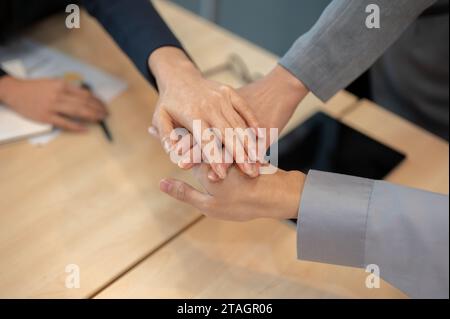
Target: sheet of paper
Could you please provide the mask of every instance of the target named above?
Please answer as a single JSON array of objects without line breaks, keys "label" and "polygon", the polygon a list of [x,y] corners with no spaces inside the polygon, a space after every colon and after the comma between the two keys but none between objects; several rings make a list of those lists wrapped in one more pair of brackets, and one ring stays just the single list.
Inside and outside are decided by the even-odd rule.
[{"label": "sheet of paper", "polygon": [[[26,39],[20,39],[0,47],[0,64],[15,65],[19,60],[26,73],[26,78],[58,78],[62,77],[67,73],[78,73],[89,85],[96,96],[105,103],[109,102],[126,90],[127,84],[120,79],[58,51],[54,50],[30,40]],[[0,142],[8,140],[4,137],[18,136],[19,130],[11,131],[11,126],[13,126],[13,120],[25,120],[5,107],[1,107],[2,111],[0,114]],[[52,139],[41,138],[37,139],[33,138],[32,144],[42,144],[42,141],[48,141]],[[16,125],[25,131],[25,128],[32,129],[36,129],[36,126],[26,126],[23,121],[22,126]],[[9,126],[1,124],[6,121],[11,123]],[[49,137],[55,137],[55,133],[51,132]],[[43,125],[38,123],[32,123],[35,125]]]},{"label": "sheet of paper", "polygon": [[50,132],[52,129],[52,125],[43,124],[31,121],[13,112],[7,108],[0,105],[0,144],[2,143],[14,141],[23,138],[39,134]]}]

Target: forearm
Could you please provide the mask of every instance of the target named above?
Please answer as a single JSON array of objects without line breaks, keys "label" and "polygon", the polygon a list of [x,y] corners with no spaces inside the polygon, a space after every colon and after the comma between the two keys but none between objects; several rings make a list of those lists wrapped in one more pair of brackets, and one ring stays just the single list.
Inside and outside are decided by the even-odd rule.
[{"label": "forearm", "polygon": [[178,40],[165,23],[149,0],[135,0],[130,2],[119,0],[85,0],[83,3],[89,13],[99,21],[122,49],[130,58],[142,75],[147,78],[152,85],[156,86],[155,80],[148,67],[149,56],[156,50],[163,47],[176,47],[182,49],[182,46]]},{"label": "forearm", "polygon": [[309,91],[303,83],[283,67],[277,64],[272,71],[264,77],[254,82],[239,89],[239,94],[251,104],[254,111],[259,117],[260,122],[264,128],[278,128],[279,132],[283,129],[291,117],[296,108]]},{"label": "forearm", "polygon": [[[344,88],[373,64],[381,55],[425,9],[433,4],[436,0],[417,0],[413,1],[407,0],[363,0],[359,1],[345,0],[334,0],[325,10],[311,30],[299,38],[279,62],[288,69],[298,78],[316,95],[323,100],[327,100],[340,90]],[[370,29],[366,27],[366,18],[370,15],[366,11],[366,7],[371,4],[379,5],[380,11],[380,29]]]},{"label": "forearm", "polygon": [[273,126],[278,128],[281,131],[289,120],[299,104],[308,93],[309,91],[303,83],[283,67],[278,65],[267,75],[267,83],[263,90],[262,97],[263,99],[271,97],[275,100],[272,103],[272,111],[275,112],[272,116],[276,122]]},{"label": "forearm", "polygon": [[183,50],[175,47],[163,47],[154,51],[150,56],[148,62],[149,67],[156,80],[157,86],[160,91],[164,91],[170,87],[170,83],[177,82],[188,82],[200,79],[202,78],[201,72],[196,67]]},{"label": "forearm", "polygon": [[281,219],[279,220],[296,219],[298,215],[299,205],[300,205],[305,182],[305,175],[298,171],[286,171],[278,169],[274,176],[271,174],[258,176],[258,179],[267,179],[267,182],[263,181],[261,183],[267,183],[267,187],[264,187],[262,191],[268,192],[265,194],[259,194],[261,207],[258,209],[262,212],[267,212],[267,214],[258,217]]}]

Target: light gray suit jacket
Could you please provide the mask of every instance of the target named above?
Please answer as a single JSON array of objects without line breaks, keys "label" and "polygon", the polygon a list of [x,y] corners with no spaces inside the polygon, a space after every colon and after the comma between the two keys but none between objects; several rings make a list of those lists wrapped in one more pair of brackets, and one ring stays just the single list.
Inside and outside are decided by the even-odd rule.
[{"label": "light gray suit jacket", "polygon": [[[358,267],[365,267],[370,264],[378,265],[380,276],[412,297],[421,298],[449,298],[449,196],[412,189],[383,182],[336,174],[310,171],[307,177],[299,209],[298,224],[298,257],[302,259]],[[309,32],[298,39],[279,63],[285,67],[304,83],[314,93],[325,101],[350,83],[376,61],[382,54],[434,0],[334,0],[326,9],[316,24]],[[381,29],[367,29],[364,24],[368,14],[365,10],[368,4],[376,4],[380,7]]]}]

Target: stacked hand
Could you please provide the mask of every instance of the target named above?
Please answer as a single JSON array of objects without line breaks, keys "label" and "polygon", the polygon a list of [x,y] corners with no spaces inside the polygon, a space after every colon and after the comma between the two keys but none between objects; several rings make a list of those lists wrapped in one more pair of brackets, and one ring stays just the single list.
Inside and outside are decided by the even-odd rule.
[{"label": "stacked hand", "polygon": [[[204,129],[210,127],[218,127],[221,131],[227,127],[234,128],[258,127],[283,129],[300,101],[304,98],[308,91],[297,79],[282,67],[278,66],[264,78],[236,91],[202,78],[198,71],[192,71],[190,62],[183,66],[178,66],[177,76],[170,76],[171,80],[159,81],[165,77],[157,72],[158,66],[151,68],[157,79],[160,96],[153,120],[152,134],[160,139],[167,152],[173,150],[175,141],[170,140],[170,132],[177,127],[185,127],[191,132],[192,121],[199,118],[206,122]],[[181,181],[166,178],[160,182],[161,190],[178,200],[185,202],[197,208],[209,216],[229,220],[247,220],[260,217],[268,217],[280,219],[296,218],[305,176],[299,172],[287,172],[279,170],[274,174],[257,176],[251,171],[246,171],[245,166],[228,164],[212,165],[191,163],[190,165],[178,165],[186,169],[192,169],[204,190],[200,191]],[[204,143],[191,138],[198,148]],[[246,153],[251,154],[247,143]],[[225,150],[229,151],[229,145],[224,145]],[[182,68],[187,68],[188,72],[181,72]],[[160,62],[156,65],[161,66]]]},{"label": "stacked hand", "polygon": [[[276,66],[268,75],[257,81],[241,88],[238,91],[242,98],[246,100],[257,115],[257,119],[262,126],[261,126],[267,133],[270,128],[276,128],[280,133],[288,122],[299,103],[307,95],[307,90],[300,82],[281,66]],[[208,175],[211,181],[217,181],[218,177],[211,171]],[[266,148],[269,147],[270,138],[266,138]],[[228,169],[229,163],[224,166]]]},{"label": "stacked hand", "polygon": [[[160,97],[155,110],[152,123],[152,133],[158,136],[166,152],[170,152],[177,141],[170,138],[171,132],[178,127],[186,128],[192,135],[194,131],[193,126],[195,120],[201,120],[201,132],[213,128],[217,129],[220,133],[218,137],[220,144],[224,145],[226,151],[236,157],[232,143],[225,140],[225,128],[246,128],[251,127],[255,128],[259,127],[256,117],[247,102],[232,88],[203,78],[201,74],[180,49],[168,47],[164,47],[155,51],[150,57],[149,62],[150,67],[157,81]],[[226,165],[211,160],[211,154],[205,151],[210,141],[194,134],[193,140],[201,149],[205,159],[209,161],[214,172],[223,180],[226,176]],[[256,176],[258,172],[255,165],[245,165],[239,162],[240,169],[249,176]],[[249,155],[250,148],[243,145],[246,159]],[[243,142],[238,139],[238,143]]]}]

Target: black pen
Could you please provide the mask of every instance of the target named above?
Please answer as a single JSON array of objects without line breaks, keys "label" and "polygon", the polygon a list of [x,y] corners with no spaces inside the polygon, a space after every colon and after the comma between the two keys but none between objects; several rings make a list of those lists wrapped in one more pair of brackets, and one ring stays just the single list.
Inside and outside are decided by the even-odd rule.
[{"label": "black pen", "polygon": [[[99,120],[98,123],[102,129],[106,138],[109,142],[113,142],[112,134],[111,133],[107,125],[105,120]],[[91,91],[91,87],[87,84],[88,83],[82,82],[81,87],[87,90]]]},{"label": "black pen", "polygon": [[99,124],[103,131],[105,135],[109,142],[113,142],[113,139],[110,131],[105,121],[106,120],[101,120],[100,119]]}]

